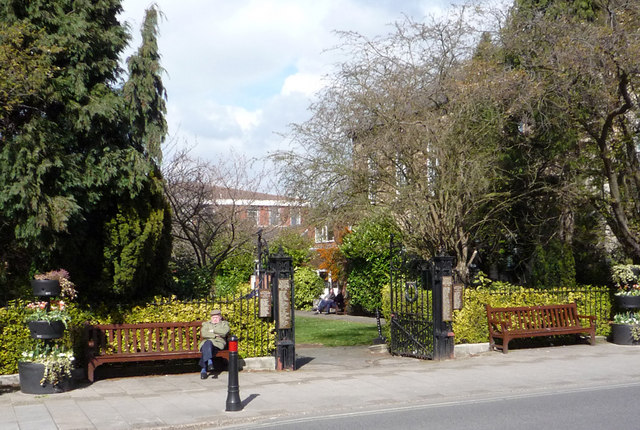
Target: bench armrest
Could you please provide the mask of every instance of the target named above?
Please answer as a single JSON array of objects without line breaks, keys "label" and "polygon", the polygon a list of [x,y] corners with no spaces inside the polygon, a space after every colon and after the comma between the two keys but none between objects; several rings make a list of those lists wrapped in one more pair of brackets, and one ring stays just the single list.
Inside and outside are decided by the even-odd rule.
[{"label": "bench armrest", "polygon": [[592,315],[578,315],[576,316],[580,319],[587,319],[589,320],[591,325],[594,325],[596,320],[596,316]]},{"label": "bench armrest", "polygon": [[499,328],[504,332],[509,330],[511,326],[511,322],[509,321],[502,321],[495,319],[489,319],[488,321],[491,326],[492,327]]}]

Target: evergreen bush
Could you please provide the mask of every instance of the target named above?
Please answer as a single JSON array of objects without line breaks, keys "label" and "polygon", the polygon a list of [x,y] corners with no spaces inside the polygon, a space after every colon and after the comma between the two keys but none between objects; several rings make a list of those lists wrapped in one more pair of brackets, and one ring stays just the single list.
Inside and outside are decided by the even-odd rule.
[{"label": "evergreen bush", "polygon": [[295,296],[295,305],[297,309],[304,310],[311,310],[312,308],[313,300],[319,297],[324,292],[324,282],[312,268],[305,266],[295,268],[294,274]]},{"label": "evergreen bush", "polygon": [[392,254],[389,247],[391,234],[399,235],[397,227],[391,217],[377,216],[363,221],[354,228],[351,233],[344,236],[341,250],[348,261],[348,289],[351,306],[361,307],[364,311],[372,313],[381,306],[381,293],[383,286],[389,282],[389,262]]},{"label": "evergreen bush", "polygon": [[[588,294],[584,292],[568,292],[566,299],[559,299],[558,295],[543,290],[539,290],[501,283],[497,283],[502,293],[498,294],[490,288],[466,288],[464,294],[464,304],[463,309],[454,311],[453,322],[453,328],[456,343],[477,343],[488,342],[488,329],[485,305],[488,304],[493,307],[530,306],[576,302],[579,314],[589,314],[588,309],[599,309],[594,302],[594,294]],[[598,299],[604,305],[600,307],[602,314],[596,316],[596,335],[607,336],[610,332],[610,327],[608,323],[611,307],[611,303],[608,293],[603,292]],[[591,288],[585,285],[584,289]]]},{"label": "evergreen bush", "polygon": [[[225,319],[229,321],[231,333],[239,337],[238,351],[241,358],[269,355],[275,348],[275,336],[273,332],[273,323],[266,324],[257,315],[257,301],[245,298],[250,291],[250,285],[242,285],[235,299],[213,304],[200,301],[194,302],[182,302],[173,297],[156,297],[149,303],[133,306],[113,306],[101,305],[93,309],[81,309],[73,303],[68,304],[68,311],[72,319],[62,339],[62,345],[73,348],[75,357],[84,357],[86,340],[84,336],[84,325],[86,321],[92,324],[182,321],[208,320],[213,306],[220,308]],[[18,362],[23,351],[33,349],[36,341],[31,338],[25,319],[27,314],[26,301],[11,301],[8,306],[0,308],[0,344],[4,347],[0,348],[0,374],[12,374],[17,373]],[[80,359],[78,365],[84,365]]]}]

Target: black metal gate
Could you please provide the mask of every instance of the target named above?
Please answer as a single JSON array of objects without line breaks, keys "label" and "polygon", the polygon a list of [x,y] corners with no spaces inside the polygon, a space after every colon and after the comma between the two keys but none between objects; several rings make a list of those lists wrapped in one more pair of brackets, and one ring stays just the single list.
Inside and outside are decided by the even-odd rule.
[{"label": "black metal gate", "polygon": [[391,237],[390,288],[391,315],[390,322],[390,350],[391,354],[427,359],[436,359],[453,358],[453,334],[451,330],[451,320],[453,285],[452,266],[453,258],[446,256],[435,257],[429,260],[407,255],[399,244],[395,244]]}]

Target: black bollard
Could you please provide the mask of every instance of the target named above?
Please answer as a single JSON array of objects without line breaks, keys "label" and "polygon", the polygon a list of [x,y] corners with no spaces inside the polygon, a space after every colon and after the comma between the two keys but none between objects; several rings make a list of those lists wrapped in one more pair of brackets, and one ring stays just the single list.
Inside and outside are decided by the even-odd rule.
[{"label": "black bollard", "polygon": [[235,335],[231,335],[229,342],[229,352],[228,375],[228,394],[226,402],[226,411],[239,411],[243,409],[239,394],[238,371],[238,339]]}]

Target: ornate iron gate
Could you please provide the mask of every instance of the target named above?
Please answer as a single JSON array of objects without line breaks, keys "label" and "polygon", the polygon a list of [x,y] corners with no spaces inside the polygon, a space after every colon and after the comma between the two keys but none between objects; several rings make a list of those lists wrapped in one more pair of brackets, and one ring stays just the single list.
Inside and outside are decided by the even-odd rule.
[{"label": "ornate iron gate", "polygon": [[391,237],[390,288],[391,315],[390,322],[390,350],[391,354],[427,359],[441,359],[453,357],[453,334],[451,330],[451,307],[447,308],[447,303],[451,303],[452,285],[452,257],[442,256],[427,260],[407,255],[399,244],[394,244]]}]

